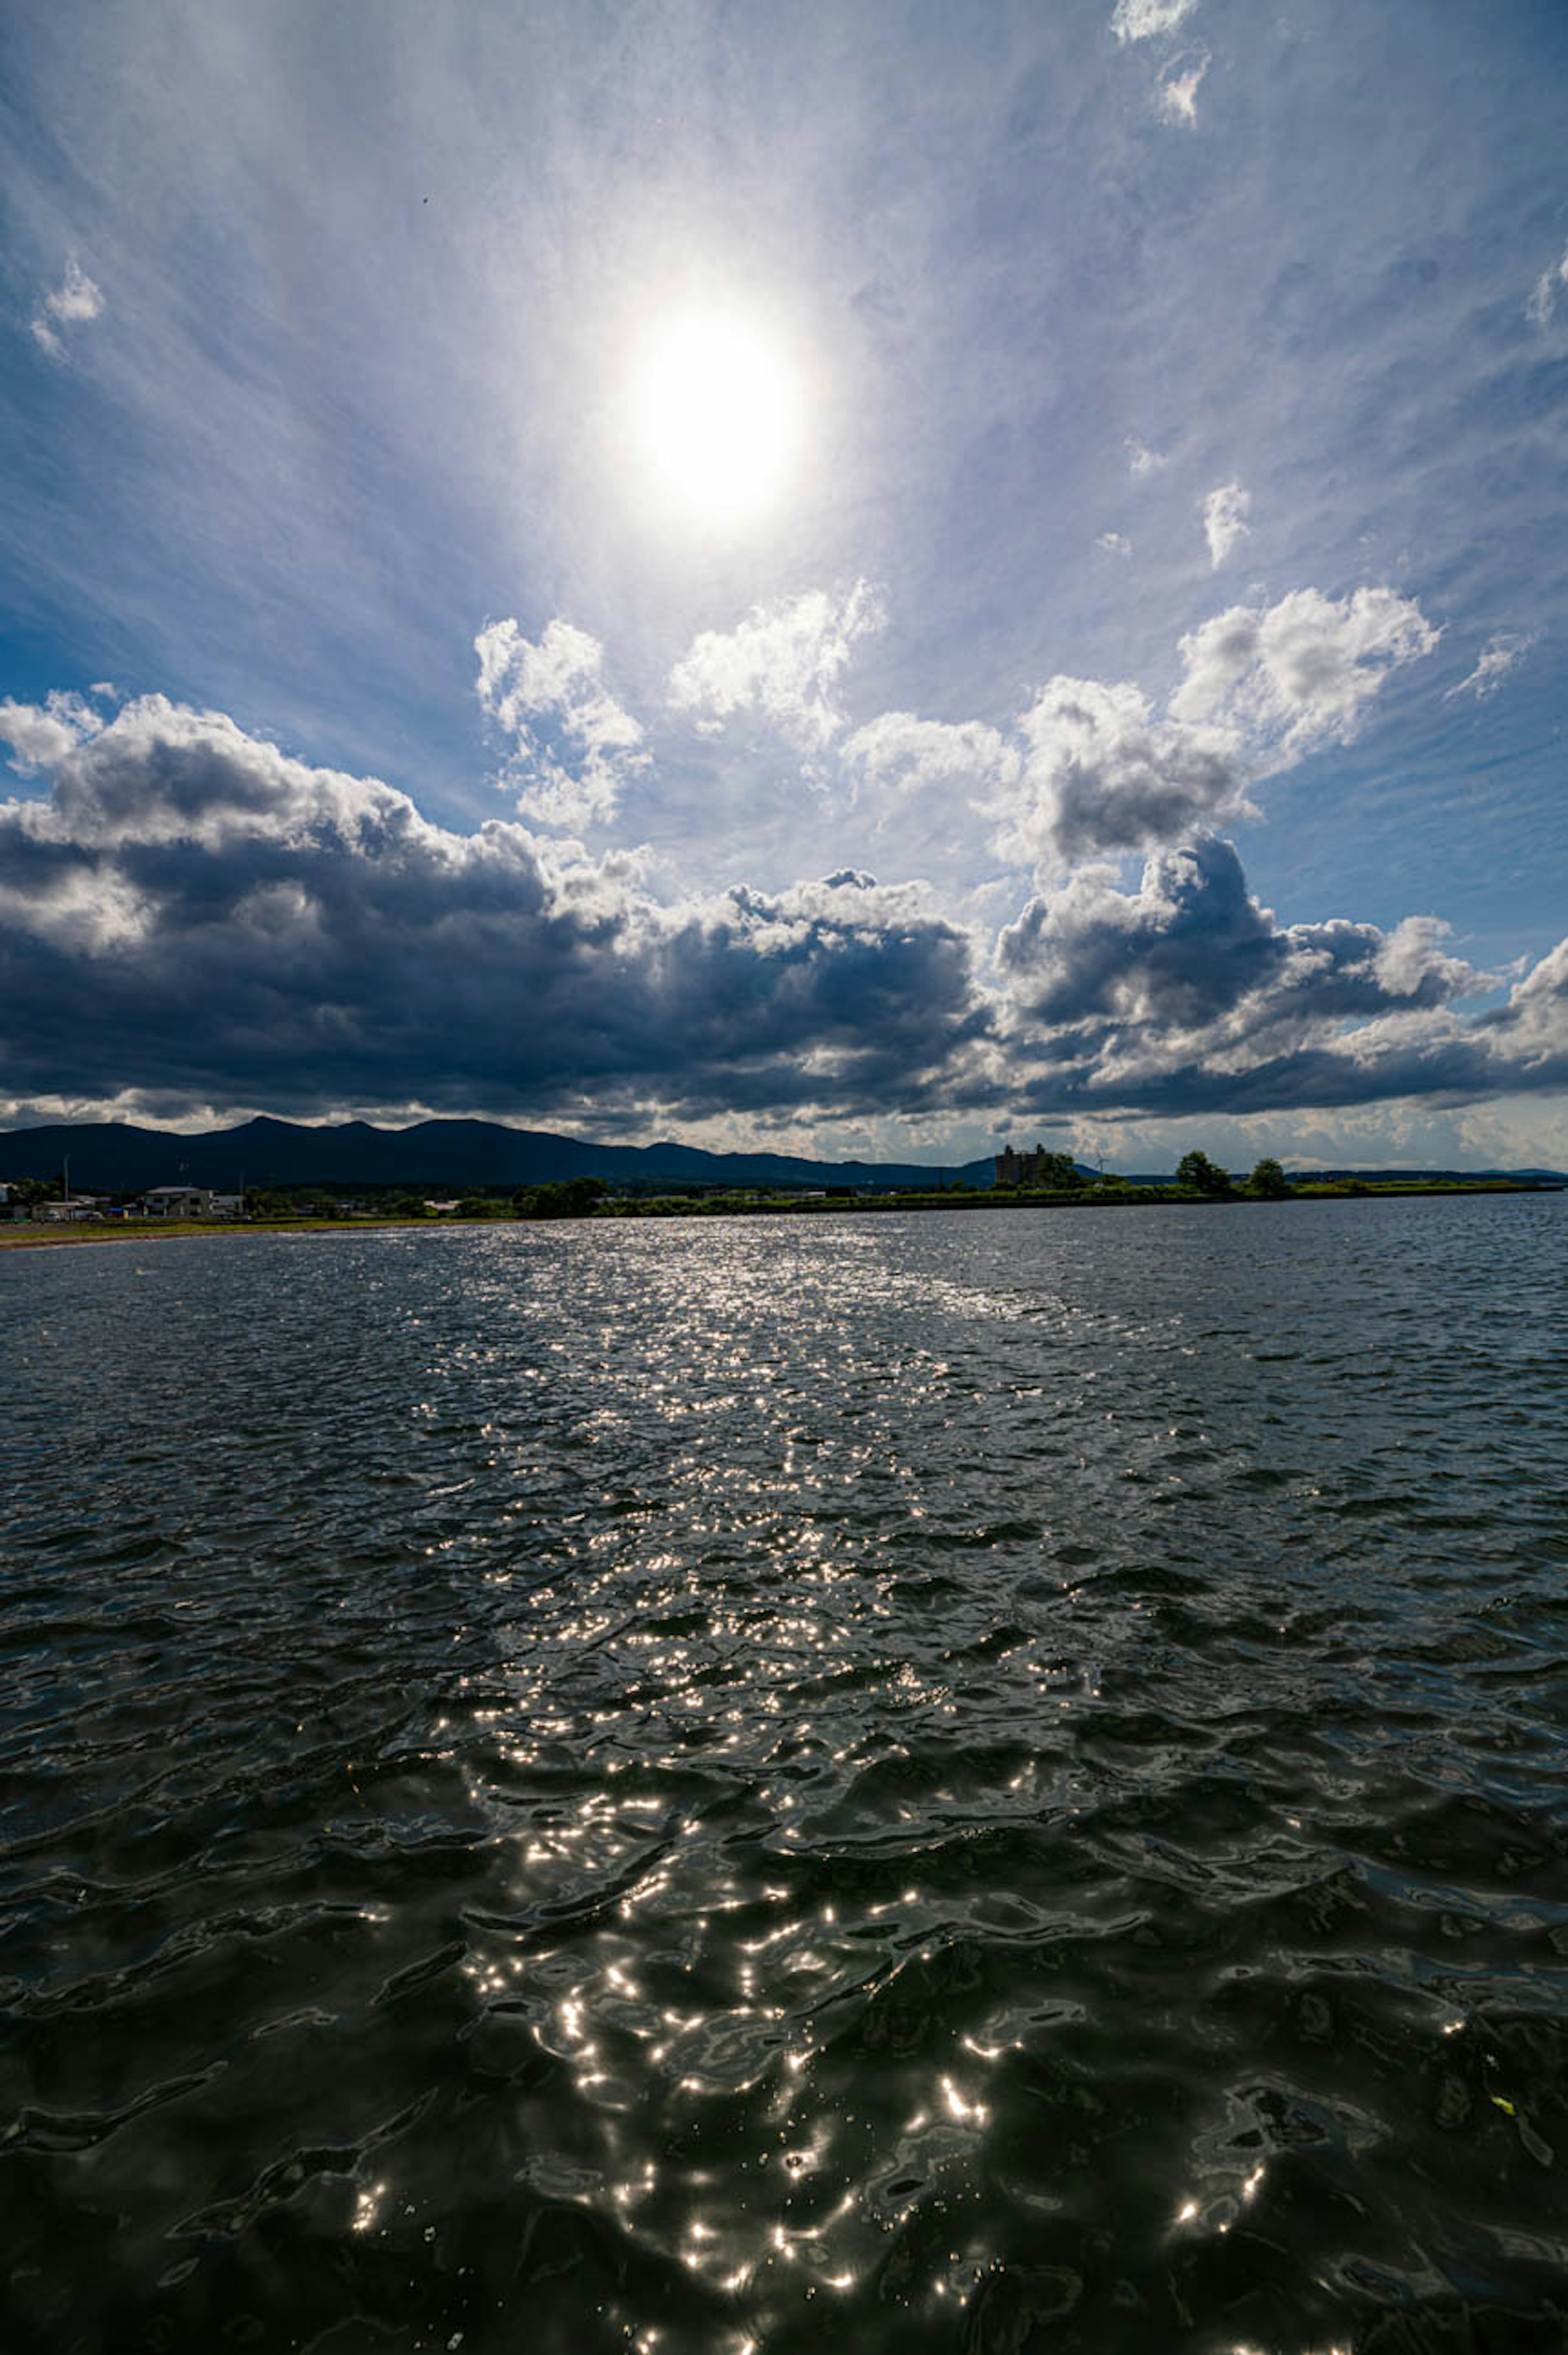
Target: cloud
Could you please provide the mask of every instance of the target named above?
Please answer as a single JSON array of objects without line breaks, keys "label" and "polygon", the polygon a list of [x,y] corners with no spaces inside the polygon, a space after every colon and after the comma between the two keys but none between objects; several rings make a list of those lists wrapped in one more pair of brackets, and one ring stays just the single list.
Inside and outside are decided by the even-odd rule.
[{"label": "cloud", "polygon": [[1111,28],[1119,43],[1126,44],[1174,32],[1193,12],[1198,0],[1118,0],[1111,20]]},{"label": "cloud", "polygon": [[1130,558],[1132,551],[1132,543],[1125,536],[1115,531],[1108,531],[1096,538],[1095,545],[1104,552],[1125,558]]},{"label": "cloud", "polygon": [[847,724],[836,699],[838,682],[859,641],[884,627],[886,616],[880,591],[861,579],[842,596],[819,589],[770,606],[757,606],[732,632],[702,632],[669,675],[668,697],[674,709],[692,717],[701,733],[717,733],[737,715],[755,714],[807,756],[822,754]]},{"label": "cloud", "polygon": [[1218,817],[1247,813],[1248,773],[1239,741],[1230,729],[1162,719],[1141,690],[1130,683],[1107,684],[1060,676],[1046,683],[1018,723],[1025,752],[1019,773],[984,805],[999,821],[994,845],[1000,856],[1015,862],[1073,861],[1109,850],[1131,850],[1206,826]]},{"label": "cloud", "polygon": [[65,347],[59,329],[96,319],[105,307],[102,292],[82,271],[75,254],[69,257],[60,286],[44,293],[30,323],[32,336],[51,358],[62,358]]},{"label": "cloud", "polygon": [[[1211,62],[1207,51],[1199,51],[1168,58],[1159,72],[1154,93],[1155,112],[1166,122],[1195,126],[1197,119],[1197,94]],[[1122,46],[1155,39],[1168,42],[1193,13],[1198,0],[1119,0],[1111,19],[1111,29]]]},{"label": "cloud", "polygon": [[1526,304],[1527,316],[1535,325],[1543,328],[1552,323],[1562,291],[1568,286],[1568,250],[1565,250],[1560,261],[1541,273],[1535,282]]},{"label": "cloud", "polygon": [[[163,1114],[266,1106],[300,1116],[392,1106],[581,1119],[956,1117],[997,1109],[1165,1116],[1362,1103],[1411,1095],[1460,1102],[1568,1086],[1568,942],[1520,975],[1505,1002],[1464,1018],[1459,1005],[1488,984],[1453,952],[1438,918],[1414,915],[1390,930],[1344,920],[1284,926],[1249,894],[1233,847],[1211,836],[1150,856],[1135,890],[1098,865],[1033,898],[998,939],[995,991],[979,986],[970,938],[918,884],[885,885],[852,868],[768,891],[746,886],[661,905],[633,855],[596,858],[501,819],[464,836],[432,824],[389,785],[296,761],[226,718],[147,696],[56,751],[49,795],[0,804],[0,991],[8,1012],[5,1089],[11,1102],[155,1100]],[[999,738],[908,722],[861,752],[956,774],[1011,751]],[[1107,728],[1158,727],[1113,698]]]},{"label": "cloud", "polygon": [[1384,588],[1362,588],[1338,602],[1311,588],[1293,592],[1267,610],[1235,605],[1179,641],[1185,676],[1170,703],[1171,716],[1181,723],[1231,726],[1245,736],[1275,769],[1326,742],[1349,743],[1391,671],[1434,650],[1442,633],[1427,623],[1417,603]]},{"label": "cloud", "polygon": [[11,746],[11,764],[24,774],[52,766],[103,725],[101,717],[80,696],[56,691],[49,693],[43,707],[23,704],[9,698],[0,701],[0,741]]},{"label": "cloud", "polygon": [[1008,731],[977,721],[947,724],[891,711],[860,727],[841,747],[842,765],[854,783],[909,797],[933,786],[966,790],[976,810],[994,823],[990,847],[1009,864],[1059,865],[1175,842],[1237,816],[1256,815],[1250,790],[1328,741],[1349,742],[1391,670],[1431,649],[1439,637],[1414,603],[1386,589],[1364,589],[1337,602],[1312,589],[1290,594],[1271,608],[1232,607],[1179,642],[1183,678],[1162,713],[1137,685],[1058,676],[1045,682]]},{"label": "cloud", "polygon": [[1167,455],[1154,452],[1135,436],[1129,436],[1124,444],[1128,453],[1130,474],[1134,479],[1144,479],[1163,469],[1169,463]]},{"label": "cloud", "polygon": [[1194,58],[1177,60],[1167,66],[1160,74],[1156,99],[1156,110],[1163,121],[1195,126],[1197,120],[1197,93],[1211,62],[1207,52]]},{"label": "cloud", "polygon": [[1412,916],[1390,931],[1344,920],[1284,926],[1249,894],[1232,846],[1212,838],[1150,857],[1136,890],[1122,890],[1114,868],[1087,868],[1053,893],[1035,898],[998,939],[997,964],[1014,1015],[1003,1036],[1010,1062],[1036,1068],[1021,1101],[1034,1113],[1244,1114],[1431,1095],[1453,1102],[1563,1086],[1568,1080],[1568,941],[1541,959],[1499,1007],[1463,1018],[1454,1003],[1483,981],[1445,946],[1449,929],[1435,917]]},{"label": "cloud", "polygon": [[992,1017],[973,986],[969,936],[933,911],[918,886],[884,887],[849,872],[769,894],[743,889],[664,907],[650,896],[635,858],[594,858],[504,820],[463,836],[426,822],[407,796],[375,780],[308,765],[243,732],[229,718],[147,697],[59,753],[49,797],[0,804],[0,992],[8,1011],[5,1089],[14,1098],[112,1099],[129,1086],[179,1103],[316,1114],[349,1104],[561,1115],[657,1110],[685,1118],[824,1106],[832,1116],[944,1106],[969,1094]]},{"label": "cloud", "polygon": [[1191,846],[1150,856],[1136,891],[1122,890],[1115,867],[1087,867],[1051,895],[1035,898],[1001,936],[997,957],[1014,995],[1032,1017],[1051,1027],[1130,1025],[1148,1035],[1207,1032],[1222,1024],[1225,1048],[1268,1031],[1276,1046],[1282,1024],[1298,1037],[1304,1026],[1442,1005],[1476,978],[1470,967],[1442,948],[1449,929],[1434,917],[1409,918],[1392,932],[1342,921],[1283,927],[1248,893],[1239,857],[1231,843],[1211,836]]},{"label": "cloud", "polygon": [[1021,754],[998,730],[983,722],[947,723],[925,720],[905,712],[889,712],[852,733],[840,749],[844,768],[856,783],[906,794],[933,786],[982,794],[1017,776]]},{"label": "cloud", "polygon": [[1245,519],[1252,506],[1251,494],[1237,482],[1212,489],[1201,502],[1205,532],[1213,569],[1217,570],[1251,529]]},{"label": "cloud", "polygon": [[1485,647],[1471,672],[1445,693],[1445,701],[1468,692],[1480,701],[1496,693],[1505,678],[1540,641],[1541,634],[1539,630],[1527,633],[1507,632],[1495,634]]},{"label": "cloud", "polygon": [[647,765],[641,727],[603,685],[603,650],[593,637],[560,618],[550,621],[537,644],[526,639],[513,618],[487,624],[474,641],[481,663],[475,689],[486,715],[515,739],[515,751],[505,775],[517,786],[519,811],[544,826],[569,830],[612,820],[625,783]]}]

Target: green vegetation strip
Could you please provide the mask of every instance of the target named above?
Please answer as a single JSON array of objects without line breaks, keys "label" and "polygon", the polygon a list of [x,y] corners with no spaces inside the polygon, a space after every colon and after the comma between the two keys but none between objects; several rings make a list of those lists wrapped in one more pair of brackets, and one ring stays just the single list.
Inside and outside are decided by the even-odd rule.
[{"label": "green vegetation strip", "polygon": [[215,1220],[93,1220],[55,1225],[29,1221],[0,1226],[0,1249],[265,1233],[343,1233],[386,1228],[428,1228],[458,1224],[588,1218],[595,1220],[872,1214],[904,1211],[1239,1204],[1260,1200],[1326,1200],[1392,1196],[1522,1194],[1558,1189],[1489,1178],[1472,1180],[1336,1180],[1262,1188],[1250,1181],[1223,1190],[1181,1186],[1140,1187],[1113,1178],[1064,1189],[956,1188],[929,1192],[694,1195],[560,1199],[583,1180],[509,1199],[471,1198],[453,1211],[405,1209],[344,1215],[313,1214]]}]

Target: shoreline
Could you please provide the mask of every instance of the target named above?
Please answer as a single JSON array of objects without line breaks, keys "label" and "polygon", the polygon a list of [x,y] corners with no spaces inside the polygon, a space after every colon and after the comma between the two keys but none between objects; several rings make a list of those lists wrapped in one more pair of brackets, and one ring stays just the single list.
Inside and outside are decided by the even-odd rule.
[{"label": "shoreline", "polygon": [[1466,1196],[1523,1198],[1564,1191],[1563,1187],[1481,1180],[1474,1183],[1370,1183],[1353,1191],[1344,1184],[1296,1187],[1284,1196],[1204,1196],[1162,1188],[1017,1194],[915,1195],[840,1199],[765,1199],[752,1202],[712,1201],[698,1197],[652,1197],[645,1204],[604,1206],[574,1217],[415,1217],[366,1213],[345,1217],[236,1220],[180,1220],[50,1225],[21,1220],[0,1225],[0,1250],[275,1234],[341,1234],[395,1229],[421,1231],[478,1227],[578,1225],[697,1219],[886,1215],[899,1213],[1000,1211],[1052,1209],[1082,1210],[1150,1208],[1242,1209],[1274,1204]]}]

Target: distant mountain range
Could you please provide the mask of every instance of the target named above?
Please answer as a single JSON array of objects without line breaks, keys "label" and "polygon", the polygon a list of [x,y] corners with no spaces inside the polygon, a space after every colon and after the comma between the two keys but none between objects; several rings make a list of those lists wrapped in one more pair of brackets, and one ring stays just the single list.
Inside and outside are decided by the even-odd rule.
[{"label": "distant mountain range", "polygon": [[[983,1188],[994,1181],[990,1157],[958,1166],[823,1161],[770,1153],[714,1153],[668,1141],[644,1146],[608,1145],[473,1119],[431,1120],[405,1129],[383,1129],[361,1121],[315,1127],[261,1116],[234,1127],[182,1135],[120,1124],[60,1124],[0,1132],[0,1180],[58,1179],[69,1156],[72,1191],[135,1193],[155,1185],[184,1182],[229,1191],[239,1188],[389,1186],[449,1189],[530,1185],[589,1175],[616,1183],[891,1188],[930,1187],[940,1178]],[[1303,1170],[1303,1178],[1424,1180],[1487,1176],[1568,1184],[1563,1172],[1535,1168],[1512,1171]],[[1169,1173],[1135,1176],[1134,1183],[1169,1184]]]},{"label": "distant mountain range", "polygon": [[[470,1119],[432,1120],[404,1129],[382,1129],[360,1121],[315,1127],[261,1116],[232,1128],[179,1135],[121,1124],[63,1124],[0,1132],[0,1180],[58,1178],[68,1156],[72,1192],[139,1192],[156,1185],[185,1182],[226,1190],[247,1187],[396,1185],[451,1189],[535,1184],[587,1175],[623,1184],[663,1181],[737,1186],[930,1187],[940,1175],[934,1165],[818,1161],[776,1154],[713,1153],[667,1141],[643,1147],[610,1145]],[[945,1168],[946,1181],[989,1186],[994,1169],[990,1158]]]}]

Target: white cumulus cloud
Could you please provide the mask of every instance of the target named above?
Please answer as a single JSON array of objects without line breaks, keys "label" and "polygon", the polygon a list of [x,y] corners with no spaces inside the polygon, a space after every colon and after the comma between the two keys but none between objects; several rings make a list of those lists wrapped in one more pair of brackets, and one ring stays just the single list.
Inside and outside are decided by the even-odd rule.
[{"label": "white cumulus cloud", "polygon": [[603,684],[603,650],[597,640],[562,618],[551,620],[537,643],[527,640],[514,618],[489,623],[474,640],[480,661],[476,689],[482,708],[515,741],[506,780],[518,787],[518,809],[542,825],[568,830],[613,819],[624,786],[648,763],[641,727]]},{"label": "white cumulus cloud", "polygon": [[747,712],[761,718],[807,755],[823,753],[847,723],[836,699],[838,682],[859,641],[884,626],[885,613],[880,592],[862,579],[843,595],[818,589],[770,606],[757,606],[733,631],[701,633],[669,675],[668,694],[672,708],[691,717],[700,732],[718,733],[727,721]]},{"label": "white cumulus cloud", "polygon": [[1237,481],[1212,489],[1201,502],[1204,527],[1213,570],[1219,568],[1251,529],[1246,518],[1252,505],[1251,494]]},{"label": "white cumulus cloud", "polygon": [[1119,42],[1125,44],[1172,33],[1192,14],[1198,0],[1118,0],[1111,19],[1111,29]]},{"label": "white cumulus cloud", "polygon": [[1170,702],[1171,717],[1186,724],[1227,726],[1241,731],[1277,769],[1326,741],[1348,742],[1357,730],[1364,709],[1393,668],[1432,652],[1441,634],[1427,622],[1417,603],[1386,588],[1363,588],[1337,602],[1313,588],[1292,592],[1269,609],[1232,606],[1179,641],[1185,676]]},{"label": "white cumulus cloud", "polygon": [[1144,479],[1162,470],[1168,462],[1166,454],[1156,452],[1145,444],[1136,436],[1128,436],[1125,445],[1128,453],[1130,474],[1134,479]]},{"label": "white cumulus cloud", "polygon": [[1043,686],[1017,725],[1025,748],[1021,769],[985,807],[998,822],[994,846],[1000,857],[1019,863],[1072,862],[1108,850],[1132,850],[1206,828],[1218,818],[1247,813],[1248,772],[1236,734],[1227,727],[1178,722],[1157,715],[1145,693],[1129,682],[1107,683],[1058,676]]},{"label": "white cumulus cloud", "polygon": [[[1348,742],[1392,669],[1431,650],[1439,638],[1416,604],[1386,589],[1363,589],[1338,602],[1315,590],[1298,591],[1268,608],[1231,607],[1180,641],[1182,680],[1163,710],[1136,685],[1056,676],[1040,687],[1008,738],[988,730],[987,760],[973,766],[975,807],[993,823],[992,848],[1008,862],[1059,868],[1097,857],[1188,840],[1225,820],[1254,814],[1251,789],[1328,741]],[[950,730],[933,739],[927,760],[952,738],[954,755],[967,731]],[[882,746],[875,721],[854,740]],[[915,726],[905,715],[893,715],[901,732]],[[907,770],[918,782],[920,766],[912,754]]]},{"label": "white cumulus cloud", "polygon": [[99,286],[84,273],[75,254],[69,258],[60,285],[43,293],[30,324],[34,338],[51,357],[62,358],[65,347],[59,329],[98,318],[104,307],[104,297]]},{"label": "white cumulus cloud", "polygon": [[101,729],[102,719],[79,695],[56,690],[48,694],[43,706],[24,704],[8,698],[0,703],[0,741],[11,747],[11,764],[25,773],[53,766]]}]

